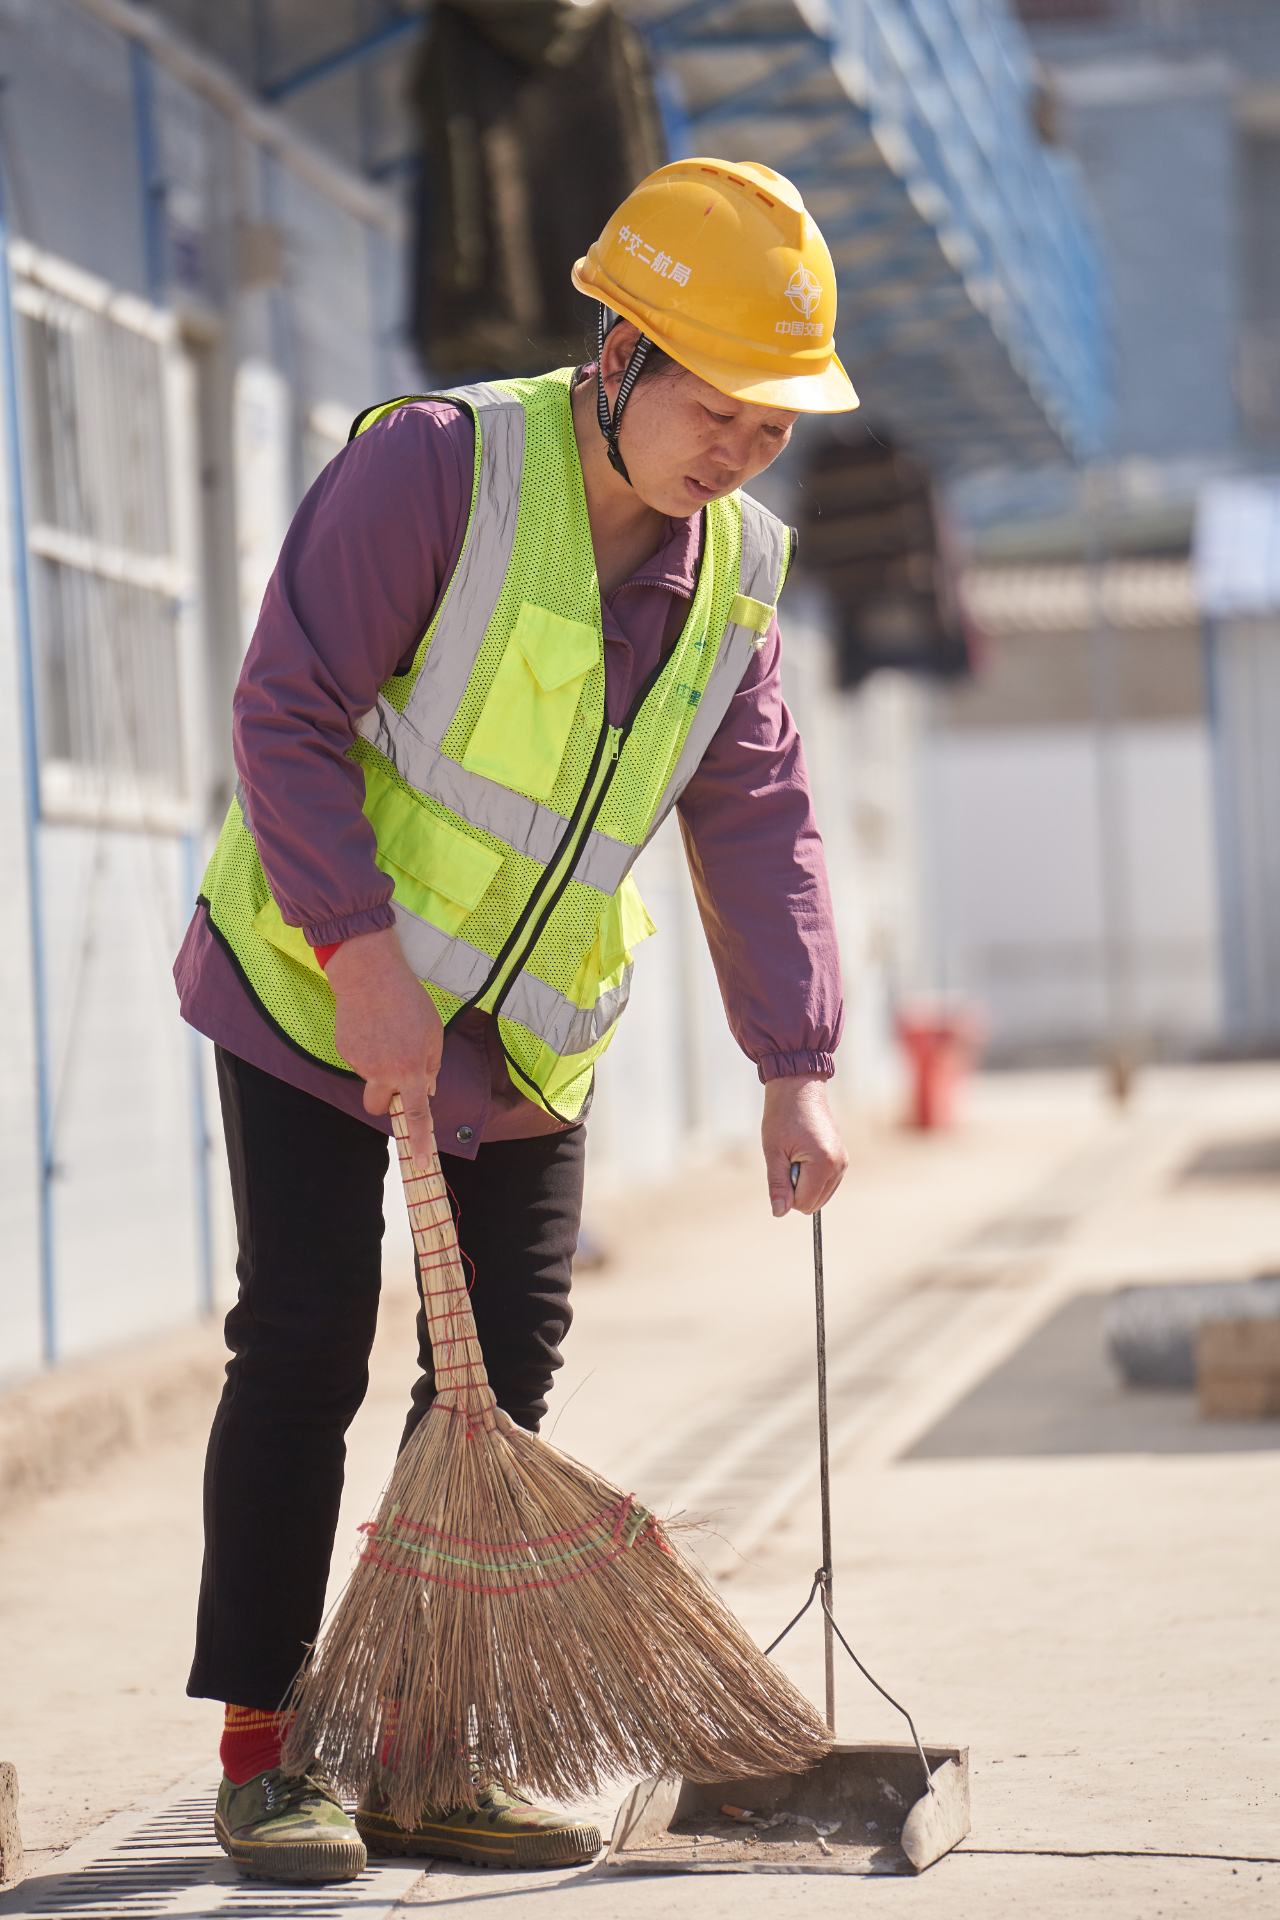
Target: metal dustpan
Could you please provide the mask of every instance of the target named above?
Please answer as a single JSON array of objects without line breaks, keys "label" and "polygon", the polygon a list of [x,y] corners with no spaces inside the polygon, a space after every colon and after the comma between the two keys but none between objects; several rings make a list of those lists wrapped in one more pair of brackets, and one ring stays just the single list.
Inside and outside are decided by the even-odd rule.
[{"label": "metal dustpan", "polygon": [[968,1749],[922,1744],[910,1715],[866,1670],[836,1625],[832,1608],[832,1562],[824,1288],[821,1214],[813,1219],[823,1560],[803,1607],[765,1651],[772,1653],[819,1596],[823,1615],[827,1725],[835,1729],[834,1643],[837,1638],[861,1673],[908,1722],[911,1743],[832,1743],[820,1762],[807,1772],[697,1783],[672,1776],[644,1780],[632,1789],[619,1810],[605,1864],[635,1872],[813,1872],[875,1875],[920,1873],[956,1846],[970,1831]]},{"label": "metal dustpan", "polygon": [[671,1777],[643,1781],[626,1797],[617,1817],[605,1864],[634,1872],[751,1872],[886,1875],[917,1873],[939,1858],[969,1832],[968,1749],[928,1746],[924,1750],[931,1773],[931,1788],[921,1795],[921,1757],[912,1744],[834,1743],[817,1766],[807,1772],[698,1784]]}]

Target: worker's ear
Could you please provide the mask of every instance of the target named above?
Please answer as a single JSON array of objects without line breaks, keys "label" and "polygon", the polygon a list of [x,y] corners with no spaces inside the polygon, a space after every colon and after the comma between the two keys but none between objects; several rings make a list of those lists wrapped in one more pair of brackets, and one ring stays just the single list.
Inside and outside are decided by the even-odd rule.
[{"label": "worker's ear", "polygon": [[629,363],[639,337],[639,330],[633,323],[620,321],[606,334],[602,366],[606,381],[615,380],[620,382]]}]

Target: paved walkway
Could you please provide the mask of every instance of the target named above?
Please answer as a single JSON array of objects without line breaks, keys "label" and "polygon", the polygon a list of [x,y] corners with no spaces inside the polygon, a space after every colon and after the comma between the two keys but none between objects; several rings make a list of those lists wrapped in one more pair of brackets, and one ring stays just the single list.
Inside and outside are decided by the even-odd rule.
[{"label": "paved walkway", "polygon": [[[844,1911],[851,1901],[954,1920],[1022,1914],[1147,1917],[1280,1913],[1280,1676],[1274,1656],[1280,1423],[1202,1426],[1187,1395],[1123,1393],[1100,1352],[1100,1294],[1129,1280],[1244,1277],[1280,1263],[1280,1178],[1183,1175],[1205,1146],[1280,1137],[1280,1071],[1234,1067],[1149,1075],[1130,1114],[1116,1118],[1082,1075],[980,1081],[955,1138],[870,1142],[826,1218],[839,1620],[873,1673],[910,1705],[925,1737],[970,1745],[975,1827],[966,1847],[915,1882],[733,1876],[618,1881],[599,1870],[503,1878],[439,1865],[393,1897],[415,1904],[477,1904],[488,1920],[582,1912],[585,1920]],[[615,1258],[576,1287],[577,1317],[553,1408],[555,1441],[662,1505],[708,1521],[702,1552],[753,1633],[769,1638],[802,1602],[817,1558],[808,1223],[770,1221],[753,1164],[704,1169],[680,1192],[596,1208]],[[62,1850],[112,1816],[211,1768],[220,1709],[182,1697],[199,1550],[198,1489],[205,1409],[194,1409],[190,1431],[10,1513],[0,1525],[0,1756],[18,1762],[32,1881],[13,1909],[31,1912]],[[400,1286],[385,1311],[369,1400],[353,1432],[339,1555],[374,1500],[395,1444],[409,1369],[409,1304]],[[846,1664],[837,1679],[842,1736],[899,1739],[895,1717]],[[821,1691],[819,1631],[805,1623],[785,1650],[789,1670],[815,1698]]]}]

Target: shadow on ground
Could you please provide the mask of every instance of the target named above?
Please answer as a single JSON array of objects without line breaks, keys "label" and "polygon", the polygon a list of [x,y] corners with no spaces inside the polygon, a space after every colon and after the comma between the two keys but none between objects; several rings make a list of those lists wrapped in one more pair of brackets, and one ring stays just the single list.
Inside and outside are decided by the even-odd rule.
[{"label": "shadow on ground", "polygon": [[1197,1454],[1280,1449],[1280,1419],[1239,1422],[1201,1419],[1191,1390],[1125,1387],[1106,1355],[1103,1325],[1108,1295],[1088,1294],[1069,1301],[902,1456],[906,1459],[970,1458],[1102,1454]]}]

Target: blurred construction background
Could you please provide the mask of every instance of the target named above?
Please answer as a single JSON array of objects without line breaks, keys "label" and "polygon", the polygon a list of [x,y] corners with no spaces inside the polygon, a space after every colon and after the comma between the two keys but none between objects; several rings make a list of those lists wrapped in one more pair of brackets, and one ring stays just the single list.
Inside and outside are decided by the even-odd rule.
[{"label": "blurred construction background", "polygon": [[[904,1100],[898,1025],[951,1019],[978,1031],[993,1066],[1090,1065],[1121,1095],[1144,1064],[1280,1051],[1280,9],[1266,0],[447,0],[425,7],[390,0],[0,0],[0,859],[6,904],[0,983],[7,1018],[0,1087],[0,1380],[121,1345],[211,1311],[235,1286],[210,1060],[179,1022],[169,971],[230,787],[229,696],[289,515],[364,406],[392,395],[584,358],[589,311],[568,289],[567,269],[632,182],[665,158],[701,153],[763,160],[797,182],[829,242],[840,279],[840,352],[864,400],[856,417],[805,428],[756,491],[800,531],[800,564],[783,605],[787,692],[805,739],[840,917],[849,1022],[835,1089],[843,1111],[892,1116]],[[759,1090],[726,1031],[674,830],[645,855],[637,877],[662,934],[639,964],[634,1006],[601,1072],[590,1149],[597,1190],[656,1182],[755,1133]]]}]

